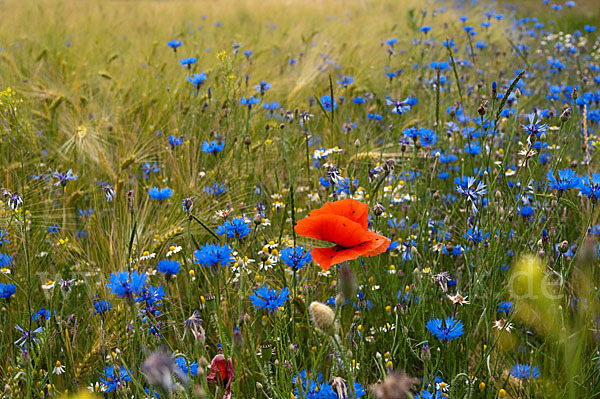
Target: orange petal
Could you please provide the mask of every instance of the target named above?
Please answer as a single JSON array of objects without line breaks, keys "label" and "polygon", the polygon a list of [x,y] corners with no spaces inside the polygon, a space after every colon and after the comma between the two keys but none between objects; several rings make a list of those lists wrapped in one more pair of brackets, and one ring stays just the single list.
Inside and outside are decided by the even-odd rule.
[{"label": "orange petal", "polygon": [[353,199],[346,199],[338,201],[325,203],[322,208],[311,211],[310,216],[315,216],[329,214],[342,216],[351,220],[361,225],[366,230],[368,227],[368,213],[369,209],[368,205]]},{"label": "orange petal", "polygon": [[299,221],[294,228],[297,233],[303,236],[320,240],[331,242],[343,247],[352,247],[369,240],[368,231],[359,224],[349,219],[342,216],[331,214],[315,216],[311,215]]},{"label": "orange petal", "polygon": [[367,253],[361,256],[372,257],[378,255],[386,251],[391,243],[390,239],[382,235],[369,231],[367,233],[372,240],[379,244],[378,246],[371,251]]},{"label": "orange petal", "polygon": [[382,245],[378,240],[372,239],[370,240],[349,248],[345,248],[338,245],[330,248],[316,248],[311,250],[311,256],[314,262],[320,265],[323,270],[328,270],[333,265],[358,258],[359,257],[372,252]]}]

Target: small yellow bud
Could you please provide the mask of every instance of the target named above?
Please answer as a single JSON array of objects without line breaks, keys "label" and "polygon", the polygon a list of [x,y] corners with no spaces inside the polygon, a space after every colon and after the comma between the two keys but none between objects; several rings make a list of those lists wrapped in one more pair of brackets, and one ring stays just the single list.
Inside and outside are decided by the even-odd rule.
[{"label": "small yellow bud", "polygon": [[504,389],[500,389],[498,393],[498,397],[500,398],[504,398],[507,397],[507,393]]},{"label": "small yellow bud", "polygon": [[478,386],[481,392],[482,391],[485,389],[485,384],[484,382],[480,382]]}]

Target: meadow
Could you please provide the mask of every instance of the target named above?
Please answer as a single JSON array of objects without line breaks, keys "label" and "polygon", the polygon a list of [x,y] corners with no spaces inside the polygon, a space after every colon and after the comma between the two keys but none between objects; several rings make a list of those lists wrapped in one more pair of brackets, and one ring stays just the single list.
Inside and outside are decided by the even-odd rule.
[{"label": "meadow", "polygon": [[600,397],[600,224],[595,206],[600,196],[600,167],[597,147],[600,112],[600,10],[596,0],[473,1],[303,0],[143,1],[5,0],[0,2],[0,387],[1,398],[312,398],[316,399],[489,398],[591,398]]}]

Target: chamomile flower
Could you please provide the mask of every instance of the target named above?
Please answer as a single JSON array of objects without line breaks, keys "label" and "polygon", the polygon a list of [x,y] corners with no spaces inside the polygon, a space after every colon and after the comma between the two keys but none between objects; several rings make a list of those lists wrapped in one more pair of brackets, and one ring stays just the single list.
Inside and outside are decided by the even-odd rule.
[{"label": "chamomile flower", "polygon": [[65,366],[61,364],[61,362],[57,360],[55,364],[55,366],[52,371],[53,374],[58,375],[64,374],[66,370]]}]

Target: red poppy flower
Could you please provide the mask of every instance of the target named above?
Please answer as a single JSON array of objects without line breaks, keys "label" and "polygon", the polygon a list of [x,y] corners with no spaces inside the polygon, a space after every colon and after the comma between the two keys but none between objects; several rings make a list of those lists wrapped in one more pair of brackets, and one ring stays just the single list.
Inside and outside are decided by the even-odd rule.
[{"label": "red poppy flower", "polygon": [[325,270],[336,264],[363,256],[369,257],[377,255],[386,251],[391,243],[390,239],[368,230],[368,205],[352,199],[347,199],[335,202],[327,202],[322,208],[313,210],[307,217],[299,221],[294,228],[297,234],[307,237],[330,242],[337,244],[330,248],[314,248],[311,252],[312,259]]},{"label": "red poppy flower", "polygon": [[229,399],[231,396],[231,384],[233,380],[234,376],[234,371],[232,359],[225,360],[224,354],[219,353],[212,359],[211,366],[211,373],[207,376],[207,380],[219,385],[223,386],[225,389],[224,399]]}]

